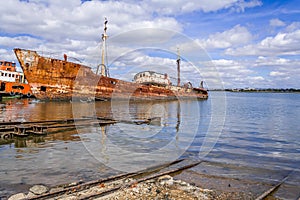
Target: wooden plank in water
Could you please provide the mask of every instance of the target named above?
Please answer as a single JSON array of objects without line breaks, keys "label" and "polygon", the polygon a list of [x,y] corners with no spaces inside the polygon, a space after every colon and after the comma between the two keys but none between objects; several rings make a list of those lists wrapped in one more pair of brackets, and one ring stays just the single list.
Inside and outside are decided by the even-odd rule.
[{"label": "wooden plank in water", "polygon": [[50,120],[33,121],[22,122],[18,121],[11,122],[13,121],[5,122],[0,122],[0,126],[11,125],[20,125],[31,124],[35,124],[52,123],[68,123],[76,121],[82,121],[91,120],[88,118],[69,118],[71,119],[66,119]]},{"label": "wooden plank in water", "polygon": [[18,125],[37,124],[56,123],[72,123],[80,121],[87,121],[92,119],[96,119],[104,121],[110,121],[126,123],[140,124],[149,123],[151,122],[160,120],[160,118],[156,117],[147,119],[135,120],[118,120],[110,118],[102,117],[98,117],[94,118],[90,117],[83,117],[81,118],[74,118],[66,119],[50,120],[32,121],[22,122],[18,121],[0,122],[0,126],[7,126]]},{"label": "wooden plank in water", "polygon": [[280,182],[268,190],[263,193],[254,200],[263,200],[265,199],[280,187],[289,177],[291,173],[288,174],[288,175],[283,178]]},{"label": "wooden plank in water", "polygon": [[10,132],[14,131],[14,127],[2,127],[4,128],[0,128],[0,133],[6,132]]}]

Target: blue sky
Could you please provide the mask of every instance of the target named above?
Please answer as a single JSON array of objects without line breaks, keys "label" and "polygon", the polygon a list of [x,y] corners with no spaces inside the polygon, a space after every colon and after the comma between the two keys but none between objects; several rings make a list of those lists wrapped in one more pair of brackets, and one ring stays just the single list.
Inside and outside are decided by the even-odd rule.
[{"label": "blue sky", "polygon": [[107,49],[111,76],[122,79],[131,80],[137,71],[148,70],[154,70],[162,73],[167,72],[172,76],[176,76],[176,54],[179,47],[182,58],[182,77],[184,81],[190,81],[195,85],[199,84],[200,80],[204,80],[210,89],[219,87],[232,88],[248,87],[253,88],[300,88],[300,7],[296,0],[286,1],[243,0],[193,0],[189,1],[181,0],[161,0],[137,1],[133,0],[117,1],[43,0],[6,0],[1,6],[0,46],[1,60],[10,60],[17,61],[12,49],[17,47],[35,50],[46,55],[61,58],[64,53],[81,60],[87,65],[95,67],[100,61],[101,36],[104,18],[108,18],[108,33],[109,37]]}]

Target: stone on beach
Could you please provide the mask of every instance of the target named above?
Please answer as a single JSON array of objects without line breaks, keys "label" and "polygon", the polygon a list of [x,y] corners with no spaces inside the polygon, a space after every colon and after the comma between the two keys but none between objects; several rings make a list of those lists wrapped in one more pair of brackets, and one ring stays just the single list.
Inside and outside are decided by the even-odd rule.
[{"label": "stone on beach", "polygon": [[11,196],[11,198],[10,196],[8,200],[19,200],[27,198],[25,197],[27,196],[23,193],[18,193],[14,195]]},{"label": "stone on beach", "polygon": [[36,195],[40,195],[45,193],[49,191],[49,188],[43,185],[35,185],[29,189],[29,191]]}]

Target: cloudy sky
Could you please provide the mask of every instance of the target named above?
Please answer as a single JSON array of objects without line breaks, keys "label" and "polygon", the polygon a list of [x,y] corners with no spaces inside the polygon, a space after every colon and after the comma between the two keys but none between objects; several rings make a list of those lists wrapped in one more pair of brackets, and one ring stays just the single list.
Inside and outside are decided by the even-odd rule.
[{"label": "cloudy sky", "polygon": [[183,81],[191,81],[194,85],[198,85],[200,80],[204,80],[209,88],[216,88],[220,87],[231,88],[251,87],[256,88],[300,88],[300,6],[296,0],[183,0],[144,0],[105,1],[95,0],[91,1],[73,0],[6,0],[1,3],[0,10],[0,46],[1,60],[17,61],[12,48],[22,48],[35,50],[44,55],[61,58],[65,52],[71,59],[78,60],[94,68],[100,63],[101,45],[104,17],[108,19],[107,63],[112,77],[131,80],[136,72],[146,70],[153,70],[163,73],[167,72],[172,77],[176,77],[176,61],[178,47],[182,60],[182,75]]}]

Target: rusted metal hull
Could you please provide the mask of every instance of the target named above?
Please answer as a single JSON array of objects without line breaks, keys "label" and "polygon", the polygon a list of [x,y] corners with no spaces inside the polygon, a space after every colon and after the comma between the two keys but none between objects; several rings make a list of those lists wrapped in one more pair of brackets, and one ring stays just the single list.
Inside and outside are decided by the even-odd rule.
[{"label": "rusted metal hull", "polygon": [[144,85],[112,78],[95,74],[90,67],[75,63],[41,56],[35,51],[20,49],[13,49],[16,55],[30,86],[32,91],[36,98],[43,100],[70,100],[75,98],[84,99],[109,100],[113,99],[136,100],[170,100],[182,98],[187,98],[204,99],[208,98],[208,94],[206,90],[201,88],[188,88],[173,86],[166,86],[166,87],[150,85]]}]

